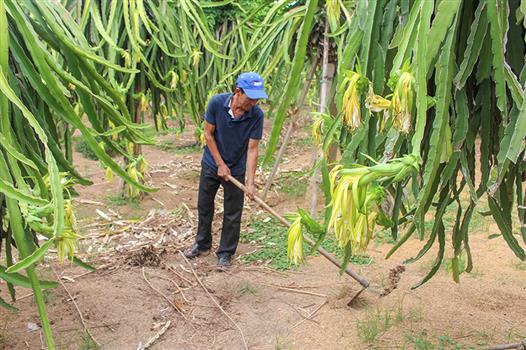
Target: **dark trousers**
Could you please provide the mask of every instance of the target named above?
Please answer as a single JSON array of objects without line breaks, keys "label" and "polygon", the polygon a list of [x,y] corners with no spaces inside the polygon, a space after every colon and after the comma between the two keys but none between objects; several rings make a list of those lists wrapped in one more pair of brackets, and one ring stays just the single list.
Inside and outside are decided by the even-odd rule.
[{"label": "dark trousers", "polygon": [[[224,206],[223,221],[221,237],[219,246],[216,252],[216,256],[234,255],[238,244],[240,233],[240,227],[244,198],[244,192],[231,183],[220,178],[214,170],[203,164],[201,171],[198,196],[198,225],[196,241],[200,250],[205,250],[210,249],[212,242],[212,224],[214,213],[214,200],[219,186],[222,185],[224,190]],[[239,181],[244,183],[244,175],[242,176],[233,176]]]}]

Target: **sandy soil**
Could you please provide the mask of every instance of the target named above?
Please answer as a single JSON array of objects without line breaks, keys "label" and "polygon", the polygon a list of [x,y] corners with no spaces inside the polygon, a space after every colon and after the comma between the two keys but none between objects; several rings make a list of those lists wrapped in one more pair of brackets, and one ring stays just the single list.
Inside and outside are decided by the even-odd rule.
[{"label": "sandy soil", "polygon": [[[430,282],[415,290],[410,289],[429,271],[436,252],[433,248],[420,262],[399,268],[404,259],[414,256],[424,243],[413,238],[389,260],[383,259],[391,244],[371,244],[369,252],[375,262],[367,266],[351,265],[355,270],[369,279],[371,286],[349,307],[347,302],[361,289],[358,284],[347,276],[340,276],[333,265],[321,257],[312,257],[297,271],[275,272],[264,265],[244,265],[237,259],[227,271],[216,270],[214,254],[193,260],[189,266],[176,250],[190,243],[192,236],[176,245],[168,245],[157,251],[160,259],[138,266],[130,266],[126,251],[122,252],[122,258],[114,255],[108,259],[103,244],[101,252],[88,254],[87,242],[80,248],[91,263],[102,268],[90,274],[75,266],[57,264],[48,259],[40,268],[41,274],[50,280],[58,274],[77,303],[93,336],[103,349],[135,349],[145,343],[170,321],[170,326],[149,349],[244,349],[243,337],[249,349],[465,349],[518,341],[526,337],[526,265],[519,263],[501,238],[488,240],[490,234],[498,232],[496,225],[491,220],[477,223],[470,236],[475,266],[474,273],[461,275],[461,284],[454,283],[444,267]],[[191,144],[191,130],[177,140],[173,135],[160,136],[157,146],[145,147],[144,152],[152,170],[150,182],[161,190],[144,198],[139,205],[116,203],[119,184],[105,182],[103,169],[96,163],[75,154],[75,161],[80,172],[95,182],[93,186],[80,188],[76,206],[82,223],[87,226],[96,215],[96,208],[105,212],[111,209],[125,218],[145,217],[150,209],[176,209],[184,203],[195,216],[200,151],[181,153],[160,145],[179,147]],[[45,295],[58,349],[99,349],[87,340],[75,306],[64,289],[60,287]],[[38,349],[42,348],[40,330],[28,331],[28,323],[39,323],[34,303],[26,290],[18,289],[20,298],[15,304],[21,311],[15,315],[0,308],[0,349]],[[304,143],[296,142],[287,152],[287,159],[281,171],[307,169],[310,162],[310,150]],[[278,189],[270,194],[269,201],[279,213],[294,210],[297,206],[308,207],[309,199],[285,197]],[[245,225],[253,215],[263,215],[253,204],[249,204],[244,216]],[[253,244],[240,244],[239,256],[255,249]],[[0,282],[0,295],[7,300],[6,285]],[[216,240],[221,223],[216,218],[215,229]],[[196,272],[208,292],[197,281],[191,269]],[[189,226],[195,225],[195,218],[188,214]],[[150,287],[166,295],[170,303]],[[218,301],[223,313],[213,301]]]}]

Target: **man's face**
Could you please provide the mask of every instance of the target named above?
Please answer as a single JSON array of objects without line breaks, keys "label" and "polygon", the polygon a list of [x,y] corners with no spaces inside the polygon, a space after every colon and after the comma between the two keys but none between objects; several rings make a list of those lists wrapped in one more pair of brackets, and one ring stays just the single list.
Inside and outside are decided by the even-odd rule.
[{"label": "man's face", "polygon": [[241,89],[237,88],[236,88],[232,102],[232,106],[231,106],[234,113],[237,111],[247,112],[253,108],[258,102],[260,100],[256,99],[250,99]]}]

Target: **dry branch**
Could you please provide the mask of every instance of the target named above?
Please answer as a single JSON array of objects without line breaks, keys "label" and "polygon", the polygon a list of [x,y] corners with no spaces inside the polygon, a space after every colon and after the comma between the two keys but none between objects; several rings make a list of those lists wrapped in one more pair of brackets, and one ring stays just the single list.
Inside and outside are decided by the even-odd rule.
[{"label": "dry branch", "polygon": [[280,290],[293,293],[311,295],[321,297],[327,297],[327,295],[319,293],[312,292],[295,289],[291,288],[283,287],[277,287],[278,290]]},{"label": "dry branch", "polygon": [[517,343],[505,344],[487,348],[483,350],[505,350],[509,349],[526,350],[526,338],[521,342]]},{"label": "dry branch", "polygon": [[171,325],[171,321],[167,321],[165,325],[160,329],[158,333],[157,333],[152,337],[143,345],[139,345],[138,350],[145,350],[147,349],[156,341],[163,335],[170,326]]},{"label": "dry branch", "polygon": [[318,311],[326,304],[327,304],[327,300],[326,300],[321,304],[312,312],[305,318],[304,318],[297,323],[292,327],[291,326],[291,330],[295,328],[300,325],[307,320],[311,320]]},{"label": "dry branch", "polygon": [[77,311],[80,318],[80,320],[83,326],[85,331],[95,344],[100,347],[100,343],[94,338],[86,324],[83,316],[77,303],[74,298],[66,287],[65,285],[54,269],[53,270],[53,271],[58,281],[66,292],[74,305]]},{"label": "dry branch", "polygon": [[163,293],[157,289],[150,283],[146,277],[145,273],[145,269],[143,266],[142,270],[142,274],[143,278],[152,290],[153,290],[159,295],[165,299],[174,309],[186,319],[186,317],[181,309],[175,304]]},{"label": "dry branch", "polygon": [[208,296],[215,304],[221,311],[235,326],[239,331],[241,335],[245,349],[248,350],[248,346],[243,332],[241,328],[239,326],[229,315],[221,306],[210,293],[202,281],[198,276],[194,269],[182,252],[179,252],[190,268],[194,276],[198,282],[204,290]]}]

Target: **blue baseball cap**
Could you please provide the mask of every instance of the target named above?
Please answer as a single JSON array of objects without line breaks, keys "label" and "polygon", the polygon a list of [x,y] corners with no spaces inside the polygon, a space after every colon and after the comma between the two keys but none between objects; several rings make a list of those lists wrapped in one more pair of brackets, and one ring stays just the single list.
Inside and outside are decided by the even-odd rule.
[{"label": "blue baseball cap", "polygon": [[264,80],[259,74],[252,72],[244,72],[246,73],[241,73],[237,79],[237,87],[243,89],[246,95],[251,99],[268,99],[268,95],[266,93],[264,89]]}]

